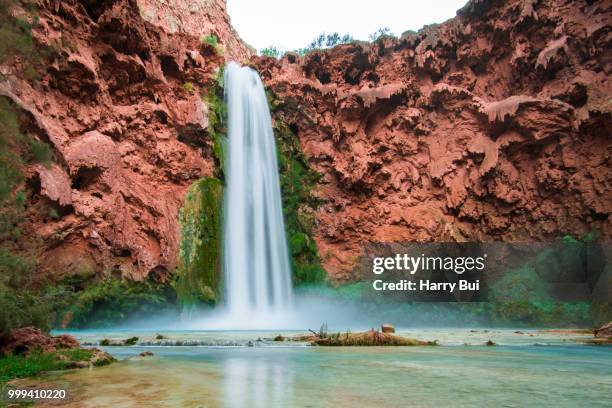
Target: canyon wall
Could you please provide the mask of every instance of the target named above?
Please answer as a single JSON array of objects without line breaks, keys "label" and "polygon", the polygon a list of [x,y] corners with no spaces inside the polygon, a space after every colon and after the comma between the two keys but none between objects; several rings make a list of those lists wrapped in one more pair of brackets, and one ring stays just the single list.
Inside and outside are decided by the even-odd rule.
[{"label": "canyon wall", "polygon": [[108,0],[44,0],[14,3],[13,15],[31,25],[33,43],[43,59],[33,66],[34,74],[28,76],[20,58],[1,62],[0,92],[20,113],[20,129],[52,147],[53,159],[50,164],[31,164],[24,170],[27,182],[27,211],[24,229],[28,238],[34,238],[37,243],[34,255],[40,264],[40,277],[53,272],[55,280],[65,275],[91,272],[136,280],[149,276],[164,281],[176,267],[180,237],[179,211],[189,186],[202,177],[212,175],[215,167],[209,92],[218,88],[219,72],[226,60],[247,60],[252,52],[231,28],[223,0],[182,1]]},{"label": "canyon wall", "polygon": [[[0,94],[20,112],[20,130],[53,148],[53,163],[26,166],[27,210],[23,231],[37,242],[34,250],[41,276],[52,272],[54,279],[84,271],[136,280],[151,276],[164,282],[177,266],[180,236],[179,213],[189,187],[202,177],[219,176],[218,115],[219,68],[228,60],[249,61],[260,73],[268,89],[283,161],[304,160],[312,168],[292,205],[288,228],[297,231],[294,245],[303,248],[304,277],[311,273],[317,249],[325,269],[336,283],[355,279],[355,269],[370,244],[412,241],[545,241],[569,234],[578,237],[594,232],[604,239],[610,239],[612,131],[610,93],[612,1],[470,1],[454,19],[394,38],[385,35],[372,43],[355,42],[301,56],[290,52],[281,59],[257,57],[232,29],[223,0],[173,1],[149,0],[17,0],[13,15],[32,24],[33,43],[43,56],[32,74],[18,57],[0,64]],[[302,226],[312,220],[315,249]],[[295,184],[301,170],[284,177],[283,184]]]},{"label": "canyon wall", "polygon": [[322,203],[315,210],[314,236],[325,270],[338,282],[354,279],[359,258],[367,253],[367,243],[450,241],[521,242],[553,240],[568,234],[578,238],[593,232],[606,241],[612,236],[612,167],[611,74],[612,66],[612,1],[560,1],[544,0],[487,1],[472,0],[450,21],[396,37],[383,36],[372,43],[355,42],[305,54],[288,53],[279,60],[263,56],[253,60],[269,90],[276,123],[286,125],[298,138],[310,166],[323,175],[314,192]]}]

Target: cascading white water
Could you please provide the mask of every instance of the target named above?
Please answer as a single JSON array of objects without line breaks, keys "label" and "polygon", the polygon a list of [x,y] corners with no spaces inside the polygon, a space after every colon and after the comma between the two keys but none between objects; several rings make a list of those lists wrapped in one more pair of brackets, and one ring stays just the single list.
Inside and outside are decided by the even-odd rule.
[{"label": "cascading white water", "polygon": [[225,96],[228,113],[228,144],[226,172],[223,261],[225,289],[225,302],[230,320],[238,324],[254,317],[259,321],[279,315],[290,306],[292,295],[291,272],[285,234],[275,144],[270,114],[263,85],[256,71],[247,67],[241,67],[235,63],[229,63],[225,70]]}]

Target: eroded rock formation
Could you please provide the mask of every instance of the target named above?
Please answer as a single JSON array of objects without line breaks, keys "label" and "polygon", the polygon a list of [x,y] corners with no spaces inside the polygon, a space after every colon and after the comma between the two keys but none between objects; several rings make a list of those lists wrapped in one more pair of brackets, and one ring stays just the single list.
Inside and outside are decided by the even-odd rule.
[{"label": "eroded rock formation", "polygon": [[252,53],[231,28],[223,0],[173,2],[137,0],[93,0],[75,1],[40,0],[33,12],[18,7],[12,12],[34,24],[32,32],[36,48],[42,51],[47,65],[38,71],[39,80],[28,80],[16,60],[3,62],[0,92],[22,112],[24,129],[52,146],[54,157],[52,166],[36,165],[26,169],[29,191],[27,231],[40,239],[39,259],[42,269],[59,275],[92,271],[137,280],[151,274],[163,281],[176,266],[179,242],[179,210],[187,190],[195,180],[213,173],[214,163],[209,127],[209,109],[204,95],[216,86],[216,75],[226,59],[245,60]]},{"label": "eroded rock formation", "polygon": [[[351,280],[352,271],[367,244],[409,241],[514,241],[549,240],[567,234],[578,236],[595,231],[608,240],[612,234],[609,215],[612,210],[610,70],[612,1],[578,1],[560,0],[471,1],[452,20],[395,38],[383,37],[373,43],[353,43],[301,56],[291,53],[278,60],[263,57],[252,60],[272,93],[275,119],[296,134],[311,166],[323,175],[315,191],[323,203],[315,210],[315,239],[325,268],[335,281]],[[252,53],[231,28],[223,0],[178,1],[136,0],[38,0],[33,35],[37,49],[45,50],[46,65],[37,73],[40,79],[30,80],[17,60],[0,64],[0,93],[22,111],[22,128],[53,147],[53,165],[32,165],[26,169],[29,202],[26,232],[40,240],[37,254],[42,270],[61,275],[87,270],[138,280],[151,275],[164,281],[176,267],[179,249],[179,211],[190,184],[215,172],[215,148],[210,129],[211,109],[205,94],[215,87],[219,67],[227,60],[247,61]],[[15,13],[33,23],[33,14],[18,8]]]},{"label": "eroded rock formation", "polygon": [[471,0],[452,20],[395,38],[383,37],[372,43],[352,43],[310,53],[303,57],[290,52],[279,60],[263,56],[255,61],[274,99],[276,120],[284,122],[296,133],[312,167],[324,175],[317,194],[325,203],[316,210],[315,238],[326,269],[336,281],[348,280],[366,242],[433,241],[516,241],[549,240],[568,234],[579,236],[595,231],[608,240],[612,234],[610,215],[612,211],[612,146],[611,95],[612,1],[487,1]]}]

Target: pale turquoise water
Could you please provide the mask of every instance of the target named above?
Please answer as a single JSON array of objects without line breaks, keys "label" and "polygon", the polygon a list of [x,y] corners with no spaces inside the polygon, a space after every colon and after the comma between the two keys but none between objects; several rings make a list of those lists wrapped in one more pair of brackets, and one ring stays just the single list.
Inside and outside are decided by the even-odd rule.
[{"label": "pale turquoise water", "polygon": [[[73,395],[70,406],[88,407],[109,406],[119,407],[164,406],[191,407],[458,407],[609,407],[612,393],[612,348],[576,344],[582,336],[533,331],[522,334],[507,331],[471,332],[467,330],[412,330],[413,337],[440,340],[444,346],[432,347],[321,348],[292,343],[277,343],[265,341],[276,332],[189,332],[163,333],[171,338],[219,340],[216,346],[141,346],[104,348],[122,361],[111,366],[49,375],[44,378],[48,383],[69,385]],[[134,333],[99,333],[76,333],[82,339],[94,340],[105,337],[125,338]],[[490,338],[501,345],[494,347],[477,345]],[[224,343],[242,344],[253,339],[253,347],[219,345]],[[143,350],[154,351],[154,357],[135,357]],[[155,333],[138,333],[144,342]]]}]

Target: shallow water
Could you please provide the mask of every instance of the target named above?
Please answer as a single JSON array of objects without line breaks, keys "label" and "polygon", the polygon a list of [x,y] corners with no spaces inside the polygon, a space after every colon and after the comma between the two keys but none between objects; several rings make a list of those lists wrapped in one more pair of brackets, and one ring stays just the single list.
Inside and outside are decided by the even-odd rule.
[{"label": "shallow water", "polygon": [[[50,385],[68,386],[71,397],[69,407],[154,407],[158,406],[193,407],[374,407],[443,407],[499,406],[504,407],[542,406],[569,407],[607,407],[612,390],[612,348],[580,345],[575,342],[583,336],[551,332],[498,330],[472,332],[468,330],[412,330],[403,334],[422,339],[441,341],[441,347],[396,347],[336,348],[306,347],[301,343],[268,341],[276,332],[185,332],[163,333],[171,339],[198,340],[206,339],[217,346],[140,346],[103,348],[122,361],[106,367],[48,374],[37,381]],[[126,338],[136,334],[143,341],[153,340],[155,333],[127,333],[73,332],[82,341],[95,342],[102,338]],[[143,358],[136,356],[145,349],[154,352],[155,356]],[[489,338],[499,344],[496,348],[481,345]],[[251,341],[254,347],[236,346]]]}]

